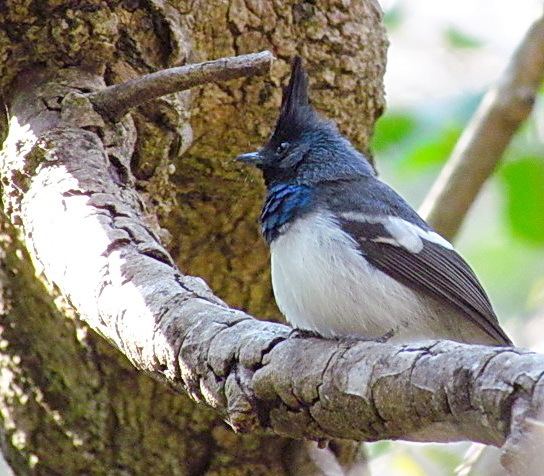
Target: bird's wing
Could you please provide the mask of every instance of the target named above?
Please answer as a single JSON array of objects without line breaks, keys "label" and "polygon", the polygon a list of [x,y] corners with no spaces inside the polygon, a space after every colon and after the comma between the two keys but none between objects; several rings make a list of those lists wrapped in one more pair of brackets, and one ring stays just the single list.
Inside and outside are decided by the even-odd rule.
[{"label": "bird's wing", "polygon": [[415,288],[427,294],[435,297],[464,312],[469,319],[499,343],[510,345],[511,341],[501,328],[487,296],[470,267],[445,239],[430,229],[424,229],[401,218],[390,216],[372,216],[348,212],[338,214],[338,221],[344,231],[349,234],[358,245],[362,253],[370,263],[391,277],[411,288]]}]

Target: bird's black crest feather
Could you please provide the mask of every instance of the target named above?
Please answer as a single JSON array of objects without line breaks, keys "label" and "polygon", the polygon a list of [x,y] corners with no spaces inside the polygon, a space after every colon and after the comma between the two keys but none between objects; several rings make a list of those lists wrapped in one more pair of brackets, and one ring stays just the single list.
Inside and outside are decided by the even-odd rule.
[{"label": "bird's black crest feather", "polygon": [[308,77],[300,56],[297,56],[293,59],[290,79],[287,87],[283,89],[282,103],[280,112],[272,139],[280,141],[287,140],[291,137],[298,134],[318,122],[318,116],[309,102],[308,89]]},{"label": "bird's black crest feather", "polygon": [[284,116],[288,117],[296,113],[298,109],[309,105],[308,90],[308,76],[302,64],[302,59],[300,56],[296,56],[292,62],[292,66],[290,80],[286,88],[284,88],[281,108],[280,119]]}]

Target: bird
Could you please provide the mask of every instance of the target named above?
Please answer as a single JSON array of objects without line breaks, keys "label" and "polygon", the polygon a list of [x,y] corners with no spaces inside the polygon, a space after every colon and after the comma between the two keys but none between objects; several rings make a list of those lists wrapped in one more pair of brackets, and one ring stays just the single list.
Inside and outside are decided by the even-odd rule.
[{"label": "bird", "polygon": [[283,91],[280,112],[273,131],[266,144],[258,150],[240,155],[237,160],[260,169],[267,190],[260,220],[262,234],[269,246],[273,293],[279,309],[295,329],[328,338],[356,338],[404,343],[427,339],[446,339],[464,343],[491,345],[513,345],[500,325],[489,299],[473,271],[449,242],[428,225],[402,197],[379,178],[365,155],[357,150],[332,121],[319,114],[310,102],[308,76],[299,55],[292,60],[290,80]]}]

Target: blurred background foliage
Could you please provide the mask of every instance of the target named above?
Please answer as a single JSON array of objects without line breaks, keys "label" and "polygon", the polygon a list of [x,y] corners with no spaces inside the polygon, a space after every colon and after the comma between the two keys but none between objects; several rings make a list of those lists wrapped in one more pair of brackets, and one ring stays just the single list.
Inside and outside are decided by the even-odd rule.
[{"label": "blurred background foliage", "polygon": [[[373,151],[381,178],[391,184],[415,207],[419,206],[487,89],[500,75],[513,51],[532,22],[542,13],[541,0],[528,0],[513,3],[508,0],[474,2],[470,0],[381,0],[391,43],[386,74],[386,86],[388,109],[378,123],[373,140]],[[517,345],[544,351],[544,87],[532,115],[516,135],[492,178],[488,181],[466,220],[456,240],[457,247],[474,269],[486,288],[502,323]],[[462,460],[468,444],[433,445],[381,442],[369,445],[372,475],[398,476],[451,475]],[[488,466],[469,474],[480,475],[498,474]]]}]

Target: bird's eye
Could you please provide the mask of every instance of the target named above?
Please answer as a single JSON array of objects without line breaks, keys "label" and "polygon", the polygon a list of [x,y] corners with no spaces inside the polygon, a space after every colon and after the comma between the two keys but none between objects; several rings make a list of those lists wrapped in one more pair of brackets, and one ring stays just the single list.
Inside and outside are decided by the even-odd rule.
[{"label": "bird's eye", "polygon": [[289,143],[287,142],[283,142],[277,147],[276,152],[278,154],[282,154],[288,149],[289,145]]}]

